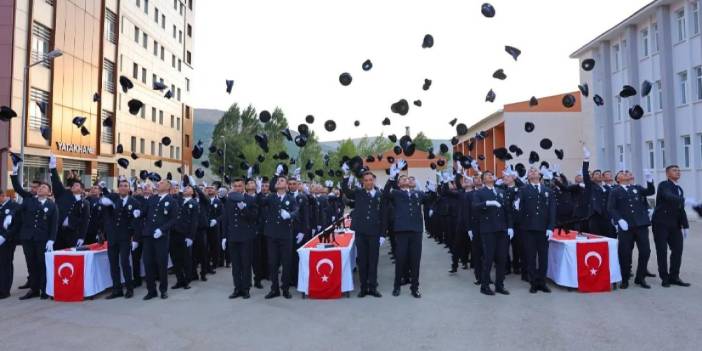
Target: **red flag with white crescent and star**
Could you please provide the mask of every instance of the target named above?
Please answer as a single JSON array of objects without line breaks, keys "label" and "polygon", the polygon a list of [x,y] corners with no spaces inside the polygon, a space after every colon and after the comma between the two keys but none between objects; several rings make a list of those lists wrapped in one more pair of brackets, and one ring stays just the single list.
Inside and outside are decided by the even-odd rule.
[{"label": "red flag with white crescent and star", "polygon": [[608,242],[578,242],[576,248],[577,263],[578,283],[578,290],[581,292],[609,292],[611,288],[609,264],[609,251]]},{"label": "red flag with white crescent and star", "polygon": [[54,300],[62,302],[76,302],[83,301],[84,297],[84,255],[57,255],[54,256]]},{"label": "red flag with white crescent and star", "polygon": [[329,250],[327,251],[317,250],[310,251],[309,268],[309,278],[308,295],[310,298],[325,299],[331,299],[340,298],[342,294],[341,288],[342,284],[342,276],[341,272],[342,268],[341,256],[341,252],[337,250]]}]

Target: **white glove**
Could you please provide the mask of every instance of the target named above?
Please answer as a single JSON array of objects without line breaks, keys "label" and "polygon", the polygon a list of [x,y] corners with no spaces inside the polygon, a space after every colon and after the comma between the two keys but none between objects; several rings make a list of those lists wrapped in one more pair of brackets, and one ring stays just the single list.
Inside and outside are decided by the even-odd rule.
[{"label": "white glove", "polygon": [[384,245],[386,239],[384,238],[386,237],[381,236],[379,239],[379,246],[383,246],[383,243]]},{"label": "white glove", "polygon": [[52,169],[56,169],[57,165],[57,161],[55,155],[51,154],[49,160],[49,168]]},{"label": "white glove", "polygon": [[6,216],[3,222],[3,227],[6,231],[8,229],[12,222],[12,216],[10,215],[11,216]]},{"label": "white glove", "polygon": [[135,251],[139,246],[139,243],[135,241],[132,241],[131,246],[131,251]]},{"label": "white glove", "polygon": [[6,241],[5,237],[1,236],[0,237],[0,246],[2,246]]},{"label": "white glove", "polygon": [[473,230],[468,230],[468,235],[471,241],[473,240],[474,236],[473,232],[471,231]]},{"label": "white glove", "polygon": [[520,200],[521,202],[520,198],[517,198],[514,202],[513,204],[515,209],[518,210],[520,209]]},{"label": "white glove", "polygon": [[504,184],[504,181],[502,179],[498,179],[495,183],[496,186],[500,186]]},{"label": "white glove", "polygon": [[252,178],[253,174],[253,167],[249,167],[247,170],[247,178],[250,179]]},{"label": "white glove", "polygon": [[47,252],[53,252],[54,242],[53,240],[48,240],[45,248]]},{"label": "white glove", "polygon": [[262,188],[262,180],[259,176],[255,181],[256,185],[256,192],[259,193],[261,192]]},{"label": "white glove", "polygon": [[619,219],[617,223],[618,223],[619,228],[623,231],[628,231],[629,227],[628,228],[628,223],[623,219]]},{"label": "white glove", "polygon": [[487,201],[486,202],[486,206],[490,207],[494,207],[501,208],[501,204],[497,201],[493,200],[489,200]]},{"label": "white glove", "polygon": [[[333,187],[333,181],[331,180],[326,180],[325,183],[324,182],[325,187],[329,188]],[[330,193],[329,196],[332,196],[333,194],[334,193]]]},{"label": "white glove", "polygon": [[508,236],[510,240],[514,237],[514,230],[512,228],[508,228],[507,233]]},{"label": "white glove", "polygon": [[296,243],[299,244],[301,243],[304,238],[304,234],[302,233],[298,233],[296,236]]},{"label": "white glove", "polygon": [[394,178],[398,175],[400,171],[397,166],[397,164],[395,164],[390,167],[390,169],[389,174],[390,178]]},{"label": "white glove", "polygon": [[323,226],[319,225],[318,224],[317,229],[318,232],[321,231],[322,227]]},{"label": "white glove", "polygon": [[685,228],[683,229],[682,230],[683,238],[686,239],[687,239],[689,233],[689,229]]},{"label": "white glove", "polygon": [[227,239],[225,238],[223,238],[221,244],[222,250],[225,251],[226,249]]},{"label": "white glove", "polygon": [[100,181],[98,184],[98,185],[102,190],[102,188],[106,188],[107,186],[106,182],[104,181]]},{"label": "white glove", "polygon": [[346,164],[348,163],[343,163],[341,167],[342,173],[343,171],[344,176],[347,176],[349,174],[349,170],[350,170],[348,165]]},{"label": "white glove", "polygon": [[652,183],[654,182],[654,178],[652,172],[648,170],[646,170],[645,173],[645,178],[647,183]]},{"label": "white glove", "polygon": [[587,186],[583,183],[579,183],[578,186],[582,188],[584,188]]},{"label": "white glove", "polygon": [[541,173],[544,180],[551,180],[555,177],[554,176],[553,172],[552,172],[544,167],[544,168]]},{"label": "white glove", "polygon": [[428,191],[432,192],[436,192],[436,185],[435,183],[431,181],[427,181],[427,185],[426,186]]},{"label": "white glove", "polygon": [[156,239],[159,239],[163,234],[160,229],[157,228],[154,232],[153,236],[155,240]]},{"label": "white glove", "polygon": [[428,212],[429,219],[430,218],[433,216],[433,211],[431,208]]},{"label": "white glove", "polygon": [[99,201],[102,206],[109,207],[114,206],[114,205],[113,201],[106,197],[101,197]]},{"label": "white glove", "polygon": [[185,239],[186,247],[190,248],[193,244],[193,240],[188,238]]},{"label": "white glove", "polygon": [[135,218],[139,218],[141,213],[139,209],[135,209],[133,212],[133,217]]},{"label": "white glove", "polygon": [[196,185],[195,178],[191,176],[188,176],[189,185],[192,187],[196,187]]},{"label": "white glove", "polygon": [[209,227],[213,227],[217,224],[217,220],[215,219],[211,219],[209,222]]},{"label": "white glove", "polygon": [[407,164],[407,162],[405,160],[401,159],[397,162],[398,170],[398,172],[402,170]]},{"label": "white glove", "polygon": [[274,176],[279,176],[283,173],[284,169],[282,165],[283,164],[279,164],[276,168],[276,170],[274,174],[276,175]]},{"label": "white glove", "polygon": [[283,209],[280,210],[280,215],[282,219],[286,220],[291,218],[290,213],[287,211]]},{"label": "white glove", "polygon": [[331,217],[332,222],[334,222],[336,219],[336,217],[334,216]]},{"label": "white glove", "polygon": [[693,206],[697,205],[697,201],[693,198],[685,198],[684,200],[685,206]]},{"label": "white glove", "polygon": [[20,164],[16,164],[18,165],[13,165],[12,175],[17,176],[19,171]]},{"label": "white glove", "polygon": [[585,146],[584,145],[582,149],[583,151],[584,161],[589,161],[591,157],[591,153],[587,147]]},{"label": "white glove", "polygon": [[244,202],[239,202],[238,201],[237,206],[240,210],[242,210],[247,207],[246,203]]},{"label": "white glove", "polygon": [[473,168],[476,172],[480,173],[479,165],[477,161],[476,160],[472,160],[474,161],[471,161],[471,168]]},{"label": "white glove", "polygon": [[553,236],[553,231],[551,230],[547,230],[546,232],[546,236],[549,241]]},{"label": "white glove", "polygon": [[64,227],[68,227],[69,225],[69,220],[67,216],[62,223],[63,228]]},{"label": "white glove", "polygon": [[83,246],[84,242],[84,240],[82,239],[78,239],[76,243],[76,247],[80,247]]},{"label": "white glove", "polygon": [[296,168],[294,172],[293,177],[299,181],[301,178],[301,170],[298,166],[298,168]]}]

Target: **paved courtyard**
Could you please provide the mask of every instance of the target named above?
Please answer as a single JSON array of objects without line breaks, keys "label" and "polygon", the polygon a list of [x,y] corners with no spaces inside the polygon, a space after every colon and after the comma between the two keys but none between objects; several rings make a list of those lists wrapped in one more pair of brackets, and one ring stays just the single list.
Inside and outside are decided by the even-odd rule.
[{"label": "paved courtyard", "polygon": [[[702,225],[695,223],[685,247],[682,278],[692,283],[690,288],[662,288],[658,279],[650,279],[653,289],[647,290],[636,287],[607,294],[582,294],[555,288],[552,294],[528,294],[528,285],[514,276],[508,276],[506,287],[512,292],[511,296],[485,297],[472,283],[472,272],[461,270],[454,277],[447,274],[449,259],[446,250],[425,239],[421,275],[422,300],[411,298],[407,286],[400,297],[391,297],[393,269],[387,254],[387,247],[382,250],[379,276],[383,298],[351,298],[331,301],[303,300],[298,294],[291,300],[263,300],[266,290],[254,290],[250,301],[227,299],[232,289],[230,269],[222,269],[206,283],[195,282],[189,291],[171,291],[169,300],[141,301],[145,288],[136,289],[136,299],[104,301],[105,293],[93,301],[71,304],[35,300],[22,302],[17,300],[21,292],[15,289],[12,297],[0,302],[0,350],[216,350],[602,350],[700,350],[702,342],[702,266],[697,261],[702,255]],[[15,287],[24,282],[26,271],[21,250],[16,251]],[[657,272],[654,253],[648,269]]]}]

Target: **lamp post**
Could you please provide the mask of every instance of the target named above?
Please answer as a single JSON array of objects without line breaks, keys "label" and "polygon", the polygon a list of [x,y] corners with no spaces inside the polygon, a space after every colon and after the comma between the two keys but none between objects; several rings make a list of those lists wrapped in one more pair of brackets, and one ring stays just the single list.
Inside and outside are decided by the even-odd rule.
[{"label": "lamp post", "polygon": [[[29,65],[24,68],[22,104],[21,122],[20,139],[20,154],[23,161],[25,157],[26,131],[27,107],[27,102],[28,94],[27,90],[29,73],[31,67],[51,61],[56,58],[62,56],[63,52],[59,49],[55,49],[46,54],[46,56],[40,60]],[[19,180],[22,184],[24,183],[23,172],[24,165],[18,169]]]}]

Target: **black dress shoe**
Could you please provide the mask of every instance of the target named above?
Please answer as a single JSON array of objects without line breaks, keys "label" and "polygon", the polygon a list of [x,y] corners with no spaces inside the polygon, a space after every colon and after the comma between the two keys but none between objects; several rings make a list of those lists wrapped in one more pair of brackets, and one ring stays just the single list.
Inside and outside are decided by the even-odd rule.
[{"label": "black dress shoe", "polygon": [[155,293],[150,293],[152,292],[148,293],[146,294],[148,295],[144,296],[143,300],[146,301],[153,299],[157,297],[157,294]]},{"label": "black dress shoe", "polygon": [[230,296],[229,294],[229,299],[233,299],[237,298],[241,296],[239,291],[235,290]]},{"label": "black dress shoe", "polygon": [[452,267],[450,271],[449,269],[449,273],[451,274],[453,274],[457,273],[457,266],[456,268]]},{"label": "black dress shoe", "polygon": [[367,292],[366,291],[362,289],[361,292],[360,290],[357,296],[359,298],[364,298],[367,294]]},{"label": "black dress shoe", "polygon": [[184,287],[184,285],[180,283],[177,283],[170,288],[174,290],[179,289]]},{"label": "black dress shoe", "polygon": [[367,292],[368,295],[378,298],[381,298],[382,296],[382,294],[376,290],[374,289]]},{"label": "black dress shoe", "polygon": [[254,283],[254,287],[258,289],[263,289],[263,287],[260,281],[258,281]]},{"label": "black dress shoe", "polygon": [[44,292],[41,292],[40,297],[41,300],[46,300],[50,298],[49,295]]},{"label": "black dress shoe", "polygon": [[499,288],[497,288],[496,287],[495,292],[503,295],[510,295],[510,292],[503,287]]},{"label": "black dress shoe", "polygon": [[292,297],[291,293],[286,289],[287,290],[283,290],[282,294],[285,299],[291,299]]},{"label": "black dress shoe", "polygon": [[107,300],[111,300],[117,298],[125,296],[121,290],[118,291],[113,291],[110,295],[106,297]]},{"label": "black dress shoe", "polygon": [[670,280],[670,284],[683,287],[687,287],[691,286],[691,284],[683,281],[681,279],[677,278],[678,279],[672,279]]},{"label": "black dress shoe", "polygon": [[248,290],[246,290],[242,292],[241,291],[240,296],[244,299],[248,299],[250,298],[250,294]]},{"label": "black dress shoe", "polygon": [[647,271],[646,270],[645,276],[648,277],[656,277],[656,275]]},{"label": "black dress shoe", "polygon": [[39,297],[40,295],[41,294],[37,291],[34,291],[30,290],[23,296],[18,299],[21,300],[27,300],[33,298]]},{"label": "black dress shoe", "polygon": [[11,296],[10,295],[9,293],[8,293],[0,293],[0,300],[5,299]]},{"label": "black dress shoe", "polygon": [[490,296],[494,296],[496,294],[488,287],[484,287],[486,288],[481,288],[480,291],[482,294]]},{"label": "black dress shoe", "polygon": [[392,295],[396,297],[400,295],[400,290],[401,292],[400,288],[394,288],[392,292]]},{"label": "black dress shoe", "polygon": [[545,284],[544,284],[540,286],[540,290],[545,293],[551,293],[550,287],[549,289]]},{"label": "black dress shoe", "polygon": [[161,299],[167,299],[168,297],[168,296],[167,292],[162,292],[160,296]]},{"label": "black dress shoe", "polygon": [[413,297],[418,299],[422,297],[421,293],[417,290],[413,290],[411,293],[411,294]]},{"label": "black dress shoe", "polygon": [[634,283],[637,285],[641,286],[643,288],[648,289],[652,288],[646,283],[645,279],[635,279]]},{"label": "black dress shoe", "polygon": [[191,288],[192,287],[188,284],[183,284],[182,286],[184,290],[187,290]]},{"label": "black dress shoe", "polygon": [[622,283],[620,285],[620,289],[627,289],[629,287],[629,283],[628,280],[624,280],[626,281],[622,281]]},{"label": "black dress shoe", "polygon": [[205,282],[209,279],[207,279],[205,274],[201,274],[200,279],[201,281]]},{"label": "black dress shoe", "polygon": [[529,291],[531,294],[535,294],[537,293],[539,289],[535,286],[531,286],[529,290]]},{"label": "black dress shoe", "polygon": [[661,285],[663,286],[661,287],[668,288],[671,286],[671,285],[669,281],[664,280],[665,281],[662,281]]},{"label": "black dress shoe", "polygon": [[280,296],[280,291],[270,291],[266,296],[265,294],[265,299],[270,299],[275,298]]},{"label": "black dress shoe", "polygon": [[128,299],[132,298],[134,294],[132,289],[128,289],[124,297],[127,299]]},{"label": "black dress shoe", "polygon": [[462,269],[464,270],[468,270],[468,268],[469,268],[467,263],[463,263],[462,265]]},{"label": "black dress shoe", "polygon": [[18,289],[22,290],[29,289],[30,287],[30,285],[28,281],[26,283],[18,287]]},{"label": "black dress shoe", "polygon": [[475,285],[481,285],[481,280],[476,280],[472,283]]}]

